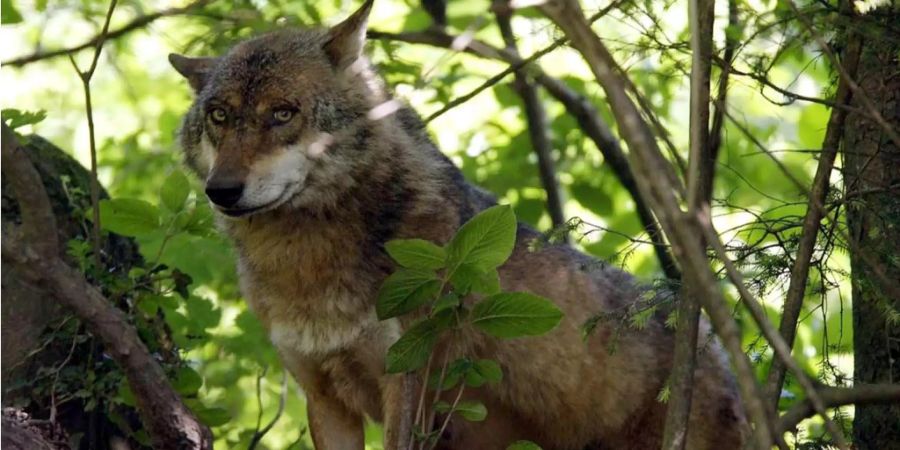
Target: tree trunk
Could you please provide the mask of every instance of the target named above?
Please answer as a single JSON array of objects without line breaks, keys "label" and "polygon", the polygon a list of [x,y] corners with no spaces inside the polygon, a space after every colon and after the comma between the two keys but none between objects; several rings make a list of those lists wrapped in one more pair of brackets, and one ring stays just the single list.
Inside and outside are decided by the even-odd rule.
[{"label": "tree trunk", "polygon": [[[843,143],[844,178],[851,257],[854,342],[854,383],[900,383],[900,297],[897,293],[900,287],[900,148],[888,137],[883,128],[870,119],[872,115],[855,94],[852,105],[865,113],[848,115]],[[869,33],[861,55],[857,83],[879,112],[894,130],[900,130],[900,77],[898,59],[900,44],[896,39],[874,39],[877,34]],[[900,442],[900,404],[861,406],[856,407],[853,432],[856,449],[865,450],[896,449]],[[869,21],[876,18],[886,28],[900,23],[900,9],[890,6],[868,14]]]}]

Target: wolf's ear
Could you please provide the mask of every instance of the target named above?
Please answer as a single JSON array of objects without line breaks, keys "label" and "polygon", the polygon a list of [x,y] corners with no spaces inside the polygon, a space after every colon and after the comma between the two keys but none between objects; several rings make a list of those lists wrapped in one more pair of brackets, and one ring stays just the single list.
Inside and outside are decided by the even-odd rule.
[{"label": "wolf's ear", "polygon": [[373,0],[366,0],[360,8],[347,19],[330,29],[323,48],[331,62],[336,68],[341,69],[348,67],[361,56],[366,36],[366,28],[369,14],[372,8]]},{"label": "wolf's ear", "polygon": [[202,57],[194,58],[172,53],[168,55],[168,59],[173,68],[186,78],[195,92],[199,92],[203,87],[208,79],[210,73],[216,62],[216,58],[210,58]]}]

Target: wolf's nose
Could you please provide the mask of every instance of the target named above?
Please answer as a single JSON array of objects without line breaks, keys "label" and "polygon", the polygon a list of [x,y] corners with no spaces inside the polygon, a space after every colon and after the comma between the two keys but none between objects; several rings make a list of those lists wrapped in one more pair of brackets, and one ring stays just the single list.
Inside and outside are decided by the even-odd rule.
[{"label": "wolf's nose", "polygon": [[223,181],[221,182],[211,181],[207,183],[205,191],[210,200],[219,206],[227,208],[236,204],[242,195],[244,187],[243,183],[231,181]]}]

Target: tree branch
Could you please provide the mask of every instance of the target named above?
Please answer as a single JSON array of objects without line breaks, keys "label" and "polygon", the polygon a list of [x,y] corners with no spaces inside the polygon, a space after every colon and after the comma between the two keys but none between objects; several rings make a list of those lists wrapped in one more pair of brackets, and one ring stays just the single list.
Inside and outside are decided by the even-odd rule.
[{"label": "tree branch", "polygon": [[118,29],[100,34],[80,44],[67,48],[45,51],[38,51],[32,54],[15,58],[2,62],[2,66],[20,67],[30,63],[76,53],[89,48],[96,48],[98,44],[105,40],[115,39],[145,27],[161,18],[184,14],[196,8],[201,7],[212,0],[197,0],[183,7],[165,9],[154,13],[140,16]]},{"label": "tree branch", "polygon": [[585,20],[583,14],[576,0],[555,0],[543,4],[539,7],[571,39],[573,47],[580,52],[604,90],[621,132],[631,151],[630,155],[635,169],[640,190],[648,200],[666,232],[684,271],[685,281],[696,287],[696,294],[709,314],[715,328],[734,363],[745,409],[755,425],[753,447],[760,450],[768,449],[774,437],[772,421],[762,403],[761,390],[756,381],[751,362],[743,351],[740,330],[727,307],[705,255],[705,247],[699,233],[696,217],[685,215],[678,206],[680,202],[675,194],[683,190],[667,176],[661,176],[671,171],[671,167],[659,150],[650,128],[626,92],[626,83],[621,79],[612,56]]},{"label": "tree branch", "polygon": [[[719,235],[708,218],[708,214],[698,215],[702,231],[722,262],[729,278],[737,289],[744,303],[761,332],[772,348],[776,358],[780,359],[784,364],[795,376],[813,406],[825,422],[826,428],[831,435],[837,446],[842,450],[849,450],[849,445],[841,430],[829,417],[823,401],[819,396],[814,383],[791,355],[791,349],[769,320],[763,307],[747,288],[742,276],[726,252]],[[770,412],[773,416],[775,411]]]},{"label": "tree branch", "polygon": [[[818,388],[819,397],[826,408],[833,408],[848,405],[894,404],[900,402],[900,385],[892,384],[876,384],[874,385],[861,385],[850,388],[825,386]],[[809,399],[805,399],[792,407],[779,418],[778,425],[781,432],[792,432],[801,421],[815,414],[815,409]]]},{"label": "tree branch", "polygon": [[[820,223],[825,213],[824,206],[830,185],[830,177],[843,133],[845,120],[848,114],[847,110],[842,108],[833,108],[828,124],[811,190],[809,194],[809,202],[803,222],[796,256],[791,267],[790,280],[783,308],[779,330],[790,349],[793,345],[797,324],[805,295],[811,261],[817,240]],[[767,379],[767,388],[770,399],[770,408],[776,412],[785,376],[785,365],[780,359],[774,358],[770,367]],[[851,32],[843,63],[846,69],[845,75],[855,77],[858,65],[862,42],[858,35]],[[835,97],[835,105],[849,104],[853,95],[846,78],[842,74]]]},{"label": "tree branch", "polygon": [[[709,146],[709,118],[710,80],[713,28],[715,16],[715,0],[690,0],[688,4],[691,39],[692,59],[690,85],[691,89],[690,104],[690,155],[688,173],[688,204],[690,212],[709,211],[712,183],[716,158]],[[689,431],[689,421],[691,408],[699,322],[700,318],[700,303],[691,284],[684,284],[677,309],[678,321],[676,330],[673,366],[670,382],[670,394],[664,431],[663,449],[680,450],[685,448]]]},{"label": "tree branch", "polygon": [[103,46],[107,36],[112,16],[117,4],[117,0],[111,0],[107,11],[102,29],[96,41],[93,57],[89,69],[83,72],[79,68],[72,54],[68,55],[72,64],[79,76],[82,83],[85,100],[85,104],[89,136],[90,160],[90,170],[91,174],[90,187],[90,194],[92,209],[92,231],[91,236],[93,252],[93,258],[96,270],[102,270],[101,239],[101,226],[99,208],[100,187],[98,178],[97,161],[97,154],[90,82],[96,69]]},{"label": "tree branch", "polygon": [[[538,168],[541,181],[547,196],[547,206],[554,228],[564,230],[566,218],[563,208],[562,198],[553,157],[546,113],[535,87],[528,78],[525,70],[517,70],[515,74],[514,88],[523,101],[531,143],[538,160]],[[515,55],[519,55],[511,25],[511,8],[497,8],[496,13],[496,19],[507,51]],[[567,233],[564,238],[568,240]]]},{"label": "tree branch", "polygon": [[73,310],[90,332],[102,341],[107,351],[122,369],[137,400],[137,408],[155,448],[177,448],[212,449],[212,435],[208,428],[200,423],[169,384],[163,370],[151,355],[123,313],[112,305],[95,286],[88,283],[80,272],[66,264],[58,255],[57,230],[47,194],[33,165],[17,142],[14,133],[3,123],[2,162],[3,174],[15,191],[23,220],[17,230],[4,230],[2,252],[3,260],[14,265],[24,280],[40,288]]}]

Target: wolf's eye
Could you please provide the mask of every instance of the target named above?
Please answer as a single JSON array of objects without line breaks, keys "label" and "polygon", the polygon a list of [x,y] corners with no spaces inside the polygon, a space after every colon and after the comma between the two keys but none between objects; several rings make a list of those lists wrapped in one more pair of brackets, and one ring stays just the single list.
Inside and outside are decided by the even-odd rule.
[{"label": "wolf's eye", "polygon": [[221,124],[225,122],[227,118],[227,113],[221,108],[215,108],[210,111],[209,114],[211,121],[217,124]]},{"label": "wolf's eye", "polygon": [[282,123],[286,123],[291,120],[294,114],[292,110],[286,109],[278,109],[273,112],[273,117],[277,122]]}]

